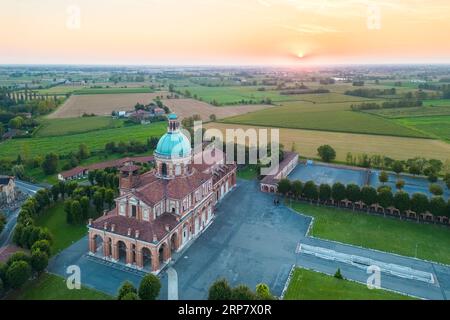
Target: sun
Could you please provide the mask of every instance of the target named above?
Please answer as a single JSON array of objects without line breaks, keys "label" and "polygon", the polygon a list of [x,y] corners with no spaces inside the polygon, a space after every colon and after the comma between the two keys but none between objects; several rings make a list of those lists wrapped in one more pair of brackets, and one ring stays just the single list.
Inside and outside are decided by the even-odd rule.
[{"label": "sun", "polygon": [[301,59],[302,58],[304,57],[304,53],[303,52],[299,52],[297,55],[297,57]]}]

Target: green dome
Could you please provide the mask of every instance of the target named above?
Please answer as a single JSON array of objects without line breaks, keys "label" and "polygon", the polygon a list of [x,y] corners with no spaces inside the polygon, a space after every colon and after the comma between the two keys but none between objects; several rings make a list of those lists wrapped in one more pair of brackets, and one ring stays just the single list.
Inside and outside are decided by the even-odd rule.
[{"label": "green dome", "polygon": [[172,158],[173,157],[177,158],[178,157],[185,157],[191,155],[191,147],[190,143],[188,139],[185,135],[178,131],[170,132],[163,135],[160,139],[158,143],[156,148],[155,153],[160,156]]}]

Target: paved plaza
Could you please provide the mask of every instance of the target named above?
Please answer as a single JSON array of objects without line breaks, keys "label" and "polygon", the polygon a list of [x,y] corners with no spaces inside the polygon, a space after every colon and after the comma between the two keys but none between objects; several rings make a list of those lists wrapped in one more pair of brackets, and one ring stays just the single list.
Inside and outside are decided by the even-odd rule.
[{"label": "paved plaza", "polygon": [[[207,291],[212,282],[221,277],[226,277],[233,286],[242,283],[254,288],[260,282],[266,282],[276,296],[281,294],[293,264],[331,274],[339,267],[346,278],[365,283],[368,276],[365,268],[295,252],[299,243],[330,249],[347,254],[370,258],[377,261],[396,264],[431,273],[436,280],[433,284],[382,274],[382,287],[420,297],[431,299],[448,299],[450,295],[450,267],[440,265],[419,260],[309,237],[305,237],[312,218],[301,215],[281,205],[277,206],[273,204],[273,195],[260,192],[257,181],[239,181],[237,187],[219,203],[215,220],[205,232],[189,247],[175,257],[175,261],[170,266],[177,271],[179,286],[179,299],[207,299]],[[50,271],[65,276],[66,266],[73,264],[79,265],[82,273],[82,283],[110,294],[115,295],[122,282],[128,280],[138,285],[143,273],[92,258],[87,255],[87,240],[85,237],[51,260]],[[160,297],[167,300],[167,276],[164,269],[161,276],[163,286]]]}]

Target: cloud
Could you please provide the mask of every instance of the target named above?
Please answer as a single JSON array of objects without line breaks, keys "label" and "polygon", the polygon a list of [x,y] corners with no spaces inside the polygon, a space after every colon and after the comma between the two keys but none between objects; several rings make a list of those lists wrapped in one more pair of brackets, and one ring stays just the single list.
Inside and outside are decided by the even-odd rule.
[{"label": "cloud", "polygon": [[278,27],[294,31],[300,33],[314,34],[333,33],[339,32],[337,29],[321,25],[309,24],[301,24],[303,25],[295,26],[297,27],[286,25],[277,25]]}]

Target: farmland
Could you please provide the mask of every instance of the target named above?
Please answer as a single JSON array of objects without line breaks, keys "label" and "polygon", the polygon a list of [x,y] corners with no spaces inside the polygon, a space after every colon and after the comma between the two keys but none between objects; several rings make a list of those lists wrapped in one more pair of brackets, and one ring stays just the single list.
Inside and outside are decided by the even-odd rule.
[{"label": "farmland", "polygon": [[450,115],[450,106],[419,106],[421,107],[399,108],[378,109],[372,110],[365,110],[364,112],[371,114],[393,119],[397,118],[414,117],[432,116],[443,115]]},{"label": "farmland", "polygon": [[42,124],[39,128],[34,134],[35,137],[60,136],[65,135],[69,135],[86,132],[105,129],[114,128],[120,128],[123,124],[123,120],[116,120],[109,117],[82,117],[80,118],[50,119],[46,119],[42,120]]},{"label": "farmland", "polygon": [[40,137],[24,139],[13,139],[0,143],[0,153],[3,158],[15,159],[19,153],[25,159],[39,155],[44,155],[51,152],[55,152],[60,154],[64,154],[78,150],[79,145],[83,143],[87,145],[90,150],[99,150],[104,148],[105,143],[112,141],[126,141],[135,140],[145,142],[150,136],[161,136],[166,130],[166,122],[159,122],[153,124],[115,128],[70,135],[62,137],[57,136],[47,137]]},{"label": "farmland", "polygon": [[61,118],[80,117],[85,113],[89,114],[104,115],[110,115],[112,111],[123,110],[132,110],[136,103],[140,103],[147,104],[158,96],[164,95],[164,92],[157,92],[155,93],[137,93],[115,94],[100,94],[78,95],[73,95],[61,106],[54,112],[47,117],[51,119]]},{"label": "farmland", "polygon": [[164,99],[163,102],[173,112],[174,112],[181,118],[192,116],[193,114],[197,114],[201,116],[204,121],[209,119],[210,114],[215,114],[218,119],[220,119],[236,115],[243,114],[260,110],[273,107],[269,105],[242,105],[230,106],[216,107],[204,102],[192,99]]},{"label": "farmland", "polygon": [[[311,158],[318,158],[317,149],[320,145],[327,144],[331,145],[336,151],[337,155],[336,160],[341,161],[345,161],[346,153],[359,154],[366,153],[372,155],[384,155],[396,159],[405,159],[412,158],[416,156],[421,157],[425,155],[429,158],[440,159],[444,161],[450,157],[450,144],[437,140],[373,135],[330,132],[312,130],[292,129],[280,128],[280,142],[285,146],[286,150],[290,150],[294,142],[296,150],[301,156]],[[215,128],[220,129],[224,133],[226,128],[241,128],[245,130],[249,128],[265,128],[256,126],[242,125],[222,123],[210,123],[205,125],[206,128]]]},{"label": "farmland", "polygon": [[342,132],[371,134],[413,137],[427,137],[427,134],[403,126],[388,119],[373,116],[366,113],[349,111],[349,103],[338,103],[314,104],[306,102],[294,102],[279,107],[238,116],[227,118],[223,122],[238,124],[257,125],[277,127],[319,130]]},{"label": "farmland", "polygon": [[445,116],[440,116],[420,117],[404,118],[396,120],[399,124],[419,130],[427,134],[439,139],[450,141],[450,114]]}]

